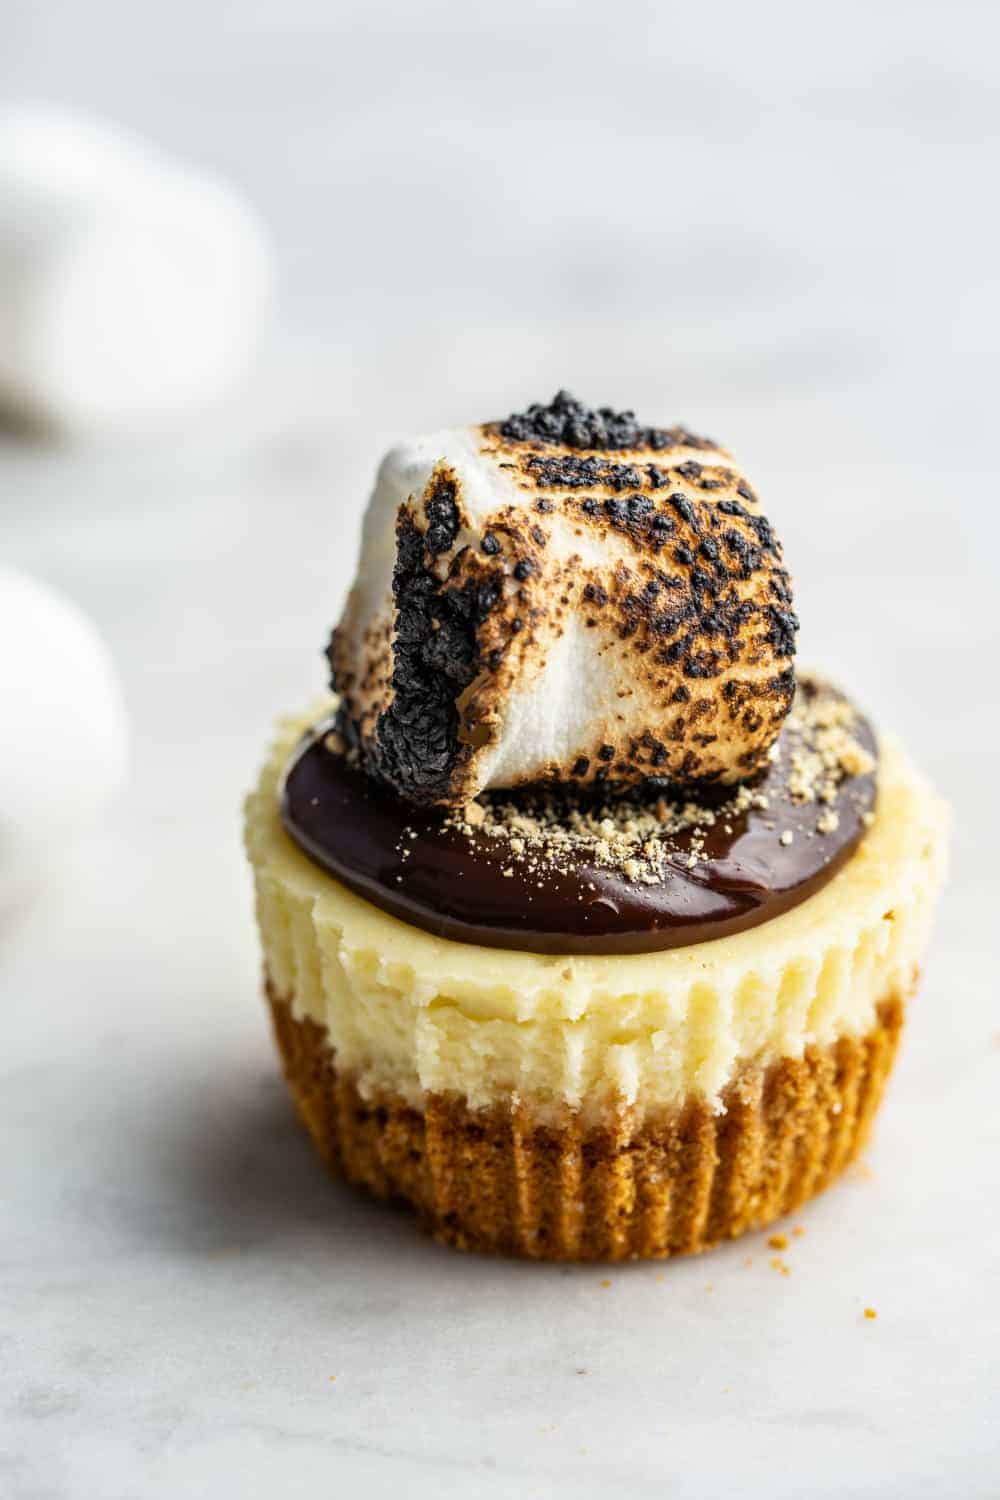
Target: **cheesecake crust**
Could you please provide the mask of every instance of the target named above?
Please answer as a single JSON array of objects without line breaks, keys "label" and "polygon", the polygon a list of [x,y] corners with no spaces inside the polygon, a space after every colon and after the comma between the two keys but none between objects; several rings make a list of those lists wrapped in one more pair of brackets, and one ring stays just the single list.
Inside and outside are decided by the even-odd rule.
[{"label": "cheesecake crust", "polygon": [[678,1109],[639,1119],[625,1104],[586,1124],[568,1107],[558,1120],[534,1114],[529,1100],[515,1099],[473,1111],[459,1094],[429,1093],[421,1110],[390,1093],[364,1098],[352,1076],[339,1073],[325,1027],[293,1015],[294,998],[266,983],[277,1043],[296,1110],[324,1161],[335,1174],[380,1196],[408,1202],[435,1239],[460,1249],[554,1261],[617,1261],[695,1253],[774,1221],[827,1187],[863,1149],[895,1057],[907,995],[894,991],[878,1004],[876,1024],[861,1036],[843,1035],[830,1046],[808,1046],[801,1058],[784,1058],[766,1067],[746,1066],[725,1090],[721,1114],[695,1096]]}]

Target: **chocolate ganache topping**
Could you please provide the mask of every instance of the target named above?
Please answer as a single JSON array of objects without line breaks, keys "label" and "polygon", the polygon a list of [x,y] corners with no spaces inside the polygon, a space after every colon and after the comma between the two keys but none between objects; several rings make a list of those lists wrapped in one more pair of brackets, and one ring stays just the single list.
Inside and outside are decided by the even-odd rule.
[{"label": "chocolate ganache topping", "polygon": [[308,735],[286,771],[281,814],[288,833],[312,859],[356,892],[403,921],[452,940],[548,954],[626,954],[673,948],[737,932],[781,914],[826,884],[854,851],[873,815],[877,749],[871,728],[838,691],[809,679],[799,685],[795,704],[764,771],[752,784],[702,795],[697,799],[649,781],[639,788],[604,787],[588,797],[563,788],[487,793],[458,811],[413,806],[366,772],[330,721]]}]

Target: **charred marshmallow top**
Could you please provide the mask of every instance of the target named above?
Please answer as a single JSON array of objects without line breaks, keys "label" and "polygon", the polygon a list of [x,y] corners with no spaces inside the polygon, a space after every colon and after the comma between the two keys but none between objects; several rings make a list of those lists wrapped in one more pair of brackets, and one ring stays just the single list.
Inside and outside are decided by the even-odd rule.
[{"label": "charred marshmallow top", "polygon": [[762,767],[793,699],[796,618],[779,544],[745,476],[725,450],[684,430],[639,428],[631,414],[587,409],[562,392],[552,403],[498,423],[438,433],[395,446],[383,460],[366,514],[357,579],[329,648],[334,687],[341,695],[341,731],[358,748],[363,768],[415,803],[461,805],[481,791],[534,783],[636,782],[652,776],[691,786],[742,782]]}]

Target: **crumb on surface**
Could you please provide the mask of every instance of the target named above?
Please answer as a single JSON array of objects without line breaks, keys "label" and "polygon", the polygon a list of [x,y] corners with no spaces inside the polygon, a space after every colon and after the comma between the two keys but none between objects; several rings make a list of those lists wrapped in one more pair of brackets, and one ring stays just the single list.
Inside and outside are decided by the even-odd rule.
[{"label": "crumb on surface", "polygon": [[865,1319],[872,1320],[877,1319],[877,1313],[875,1309],[871,1307],[865,1307],[864,1314]]},{"label": "crumb on surface", "polygon": [[788,1237],[782,1233],[775,1233],[770,1236],[768,1240],[769,1247],[777,1251],[783,1250],[788,1247]]}]

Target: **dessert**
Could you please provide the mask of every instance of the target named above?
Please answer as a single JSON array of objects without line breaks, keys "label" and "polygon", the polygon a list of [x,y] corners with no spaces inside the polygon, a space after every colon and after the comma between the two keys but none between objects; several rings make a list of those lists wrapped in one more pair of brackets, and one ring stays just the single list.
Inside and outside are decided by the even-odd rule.
[{"label": "dessert", "polygon": [[383,461],[365,520],[358,577],[329,647],[333,696],[283,725],[247,807],[246,830],[275,1032],[296,1106],[324,1159],[350,1180],[411,1202],[435,1234],[452,1245],[550,1259],[616,1259],[697,1251],[785,1213],[828,1184],[861,1147],[880,1099],[924,951],[945,855],[944,806],[892,736],[879,736],[847,695],[818,677],[793,672],[796,619],[780,544],[750,483],[724,450],[684,429],[641,427],[629,412],[592,411],[561,392],[549,406],[401,446]]}]

